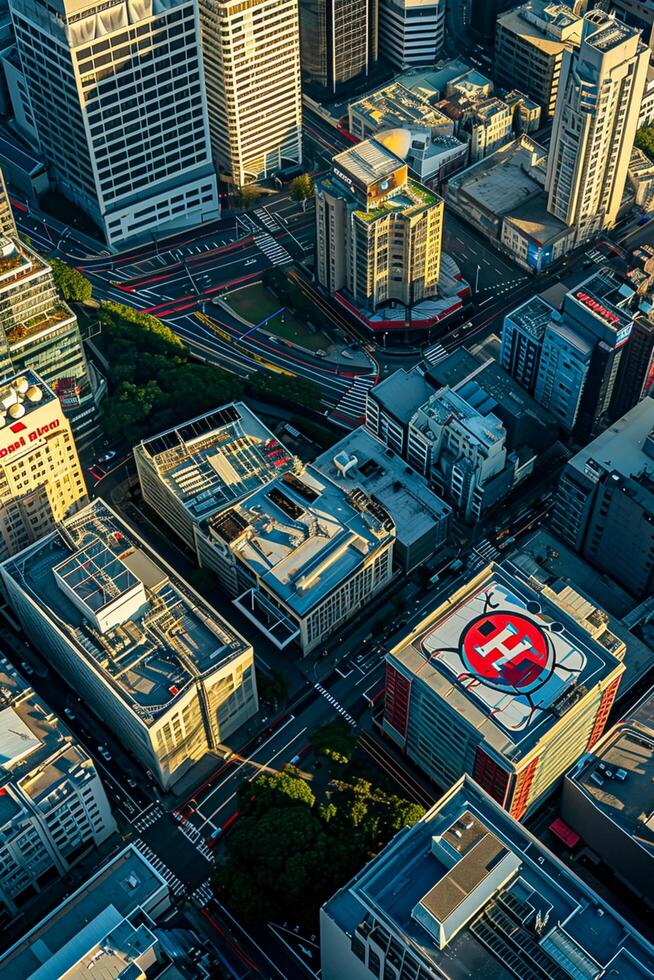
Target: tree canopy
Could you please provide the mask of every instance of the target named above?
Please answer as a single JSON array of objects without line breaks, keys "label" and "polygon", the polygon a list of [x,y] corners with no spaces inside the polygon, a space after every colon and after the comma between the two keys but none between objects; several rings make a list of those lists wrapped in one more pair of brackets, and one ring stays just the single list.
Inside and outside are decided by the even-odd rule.
[{"label": "tree canopy", "polygon": [[291,198],[295,201],[303,203],[314,196],[314,184],[310,174],[305,173],[298,176],[291,181],[290,194]]},{"label": "tree canopy", "polygon": [[643,127],[637,131],[635,138],[634,145],[641,150],[652,160],[654,160],[654,128],[650,127]]},{"label": "tree canopy", "polygon": [[88,302],[92,296],[92,285],[89,279],[82,274],[79,270],[54,257],[50,262],[56,287],[64,300],[78,302]]},{"label": "tree canopy", "polygon": [[328,802],[319,804],[310,786],[297,771],[288,767],[280,774],[262,774],[253,782],[244,782],[239,789],[239,820],[227,841],[227,861],[216,866],[214,881],[215,892],[241,918],[250,923],[277,918],[291,919],[299,924],[312,924],[322,903],[357,872],[370,857],[402,827],[415,823],[425,813],[422,807],[380,789],[360,778],[336,784]]},{"label": "tree canopy", "polygon": [[316,751],[335,762],[345,764],[351,760],[356,744],[356,739],[351,728],[345,723],[337,719],[315,730],[310,736],[310,741]]}]

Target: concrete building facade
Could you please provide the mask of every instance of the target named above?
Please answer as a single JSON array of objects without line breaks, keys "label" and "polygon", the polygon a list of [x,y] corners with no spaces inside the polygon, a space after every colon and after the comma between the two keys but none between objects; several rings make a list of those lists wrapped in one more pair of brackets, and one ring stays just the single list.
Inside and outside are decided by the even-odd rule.
[{"label": "concrete building facade", "polygon": [[220,753],[222,744],[258,710],[252,648],[166,565],[104,504],[97,499],[46,537],[0,566],[0,573],[9,602],[28,635],[73,688],[162,787],[168,789],[209,752]]},{"label": "concrete building facade", "polygon": [[49,265],[27,245],[17,237],[0,239],[0,380],[33,370],[57,395],[68,418],[79,447],[88,444],[96,433],[98,424],[98,404],[106,389],[106,384],[92,365],[87,361],[77,320],[73,312],[59,297]]},{"label": "concrete building facade", "polygon": [[302,118],[298,0],[200,0],[201,24],[205,65],[209,128],[214,163],[222,178],[238,186],[271,176],[287,163],[302,163]]},{"label": "concrete building facade", "polygon": [[407,978],[456,980],[467,975],[483,978],[572,977],[586,970],[609,976],[646,980],[654,969],[654,947],[536,838],[507,813],[468,776],[458,780],[412,828],[405,828],[320,910],[321,976],[326,980],[368,980],[372,976],[393,980]]},{"label": "concrete building facade", "polygon": [[395,304],[408,308],[438,293],[444,205],[440,196],[408,177],[406,158],[412,137],[407,130],[394,130],[367,140],[333,158],[331,173],[316,182],[317,257],[316,268],[318,281],[332,296],[344,290],[357,308],[372,314],[384,304]]},{"label": "concrete building facade", "polygon": [[87,491],[70,424],[53,392],[30,370],[23,375],[0,384],[0,561],[12,556],[39,538],[53,531],[56,525],[88,503]]},{"label": "concrete building facade", "polygon": [[574,50],[581,42],[582,18],[574,14],[569,5],[545,0],[531,0],[498,16],[495,37],[495,76],[498,82],[506,87],[511,87],[517,82],[522,90],[541,106],[543,122],[554,115],[564,52]]},{"label": "concrete building facade", "polygon": [[640,33],[597,9],[584,16],[580,49],[564,53],[549,153],[546,183],[549,211],[564,224],[575,227],[576,242],[581,242],[613,225],[618,215],[627,178],[629,161],[638,123],[640,105],[645,87],[650,53],[640,40]]},{"label": "concrete building facade", "polygon": [[556,603],[554,595],[543,596],[515,574],[492,564],[452,594],[386,656],[386,688],[383,727],[387,736],[438,785],[445,786],[465,773],[470,775],[518,820],[533,811],[554,787],[564,773],[602,735],[625,665],[592,637]]},{"label": "concrete building facade", "polygon": [[378,0],[300,0],[300,41],[303,84],[306,91],[317,96],[328,97],[344,92],[353,84],[366,78],[377,62],[378,54]]},{"label": "concrete building facade", "polygon": [[111,245],[196,224],[219,215],[215,171],[211,159],[197,4],[192,0],[172,0],[159,7],[151,0],[135,6],[125,1],[108,6],[96,0],[58,0],[54,5],[36,0],[16,0],[10,4],[19,56],[39,143],[56,188],[90,216]]},{"label": "concrete building facade", "polygon": [[92,760],[64,726],[6,660],[0,658],[0,741],[3,763],[0,783],[0,918],[11,919],[52,880],[68,873],[77,861],[101,844],[117,829],[102,782]]},{"label": "concrete building facade", "polygon": [[392,64],[399,68],[433,64],[442,48],[445,40],[445,3],[441,0],[379,0],[379,43],[380,53]]}]

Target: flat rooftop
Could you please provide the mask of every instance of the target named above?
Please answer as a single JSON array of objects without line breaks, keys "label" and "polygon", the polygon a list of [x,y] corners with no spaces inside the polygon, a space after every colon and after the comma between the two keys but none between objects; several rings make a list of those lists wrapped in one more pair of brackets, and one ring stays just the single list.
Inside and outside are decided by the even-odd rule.
[{"label": "flat rooftop", "polygon": [[419,68],[409,69],[402,73],[400,77],[403,85],[422,99],[426,101],[437,101],[442,98],[449,83],[472,69],[471,64],[462,59],[458,58],[439,62],[432,68]]},{"label": "flat rooftop", "polygon": [[654,479],[654,398],[645,398],[575,455],[568,464],[583,473],[590,462],[608,471],[615,470],[625,476],[629,476],[646,473]]},{"label": "flat rooftop", "polygon": [[90,662],[115,692],[135,711],[144,724],[150,724],[195,682],[195,675],[210,674],[246,648],[246,642],[198,596],[104,503],[97,500],[63,523],[60,529],[4,563],[3,569],[36,604],[44,617],[57,625],[80,656]]},{"label": "flat rooftop", "polygon": [[239,402],[224,406],[144,441],[134,449],[136,454],[149,457],[167,488],[184,506],[194,522],[200,522],[241,500],[282,473],[294,468],[298,462],[244,403]]},{"label": "flat rooftop", "polygon": [[[153,943],[154,937],[145,924],[140,923],[139,909],[160,894],[162,901],[168,890],[168,884],[133,844],[129,845],[5,953],[0,959],[0,976],[16,980],[57,980],[64,976],[100,975],[104,977],[115,977],[128,967],[131,959]],[[133,915],[136,922],[128,922]]]},{"label": "flat rooftop", "polygon": [[539,296],[533,296],[506,315],[506,319],[518,326],[522,331],[538,341],[542,339],[546,328],[552,318],[553,307]]},{"label": "flat rooftop", "polygon": [[428,483],[399,456],[373,436],[364,427],[360,427],[347,434],[339,442],[316,459],[313,466],[336,484],[349,491],[359,486],[376,500],[388,511],[396,526],[397,539],[407,546],[419,539],[438,523],[451,515],[451,508],[429,489]]},{"label": "flat rooftop", "polygon": [[452,189],[476,203],[483,210],[494,215],[504,215],[543,192],[545,150],[532,140],[523,135],[503,146],[493,153],[451,178],[448,184],[448,197]]},{"label": "flat rooftop", "polygon": [[252,495],[248,500],[210,522],[210,534],[229,546],[239,559],[274,596],[300,616],[304,616],[333,590],[370,560],[370,555],[395,537],[394,524],[385,510],[360,491],[348,491],[325,477],[313,467],[307,467],[301,475],[288,474]]},{"label": "flat rooftop", "polygon": [[449,120],[437,108],[427,103],[419,96],[404,86],[401,81],[397,80],[390,84],[351,103],[349,109],[364,118],[368,124],[379,129],[403,126],[410,124],[428,127],[448,126]]},{"label": "flat rooftop", "polygon": [[73,776],[81,781],[94,776],[94,768],[91,759],[57,717],[22,678],[8,661],[0,656],[0,788],[0,826],[31,804],[36,806],[45,814],[59,805],[59,796],[49,796],[57,786]]},{"label": "flat rooftop", "polygon": [[332,163],[334,167],[344,171],[361,182],[364,186],[390,174],[403,165],[402,161],[382,144],[373,139],[367,139],[337,155],[333,159]]},{"label": "flat rooftop", "polygon": [[[651,978],[654,967],[654,948],[563,864],[468,777],[463,777],[415,826],[402,830],[350,883],[326,903],[323,910],[347,935],[374,938],[384,947],[395,938],[398,958],[406,964],[407,975],[418,976],[418,965],[454,980],[477,977],[487,980],[536,980],[540,977],[565,980],[583,968],[583,976],[614,976],[631,980]],[[437,926],[459,909],[464,896],[467,908],[461,914],[462,928],[441,945]],[[496,884],[490,872],[502,862],[501,884]]]},{"label": "flat rooftop", "polygon": [[3,430],[11,430],[13,439],[19,438],[24,425],[35,410],[54,401],[56,396],[37,374],[29,368],[20,374],[3,380],[0,384],[0,439],[11,438]]},{"label": "flat rooftop", "polygon": [[622,666],[619,660],[593,639],[567,612],[503,567],[493,564],[434,611],[387,655],[404,672],[432,690],[479,731],[490,746],[513,763],[530,751],[586,692]]},{"label": "flat rooftop", "polygon": [[557,241],[561,236],[569,233],[568,226],[547,211],[547,196],[543,191],[528,201],[513,207],[506,215],[507,220],[517,229],[534,240],[541,246]]},{"label": "flat rooftop", "polygon": [[592,755],[581,762],[566,777],[582,789],[598,809],[644,850],[650,858],[654,857],[654,796],[652,792],[654,781],[654,689],[651,689],[635,708],[593,748]]},{"label": "flat rooftop", "polygon": [[413,415],[429,398],[433,393],[433,388],[425,379],[423,374],[415,367],[408,371],[402,368],[394,372],[371,389],[370,395],[381,407],[395,418],[407,423]]},{"label": "flat rooftop", "polygon": [[500,14],[497,19],[502,28],[518,36],[544,54],[551,56],[561,54],[563,50],[580,46],[582,18],[575,15],[567,5],[559,3],[547,3],[542,0],[530,0],[532,1]]},{"label": "flat rooftop", "polygon": [[493,399],[475,382],[470,382],[456,390],[444,388],[432,393],[428,401],[420,407],[411,420],[412,427],[421,432],[426,439],[432,441],[436,438],[434,428],[448,426],[455,420],[479,443],[490,449],[505,437],[505,429],[498,417],[492,413]]}]

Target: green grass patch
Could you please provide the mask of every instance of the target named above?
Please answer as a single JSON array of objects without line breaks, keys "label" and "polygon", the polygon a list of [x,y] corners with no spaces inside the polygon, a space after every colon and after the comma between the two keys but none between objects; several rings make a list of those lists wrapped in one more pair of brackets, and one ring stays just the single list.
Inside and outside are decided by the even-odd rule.
[{"label": "green grass patch", "polygon": [[[230,293],[226,300],[229,306],[241,317],[254,325],[277,311],[283,304],[262,285],[255,284]],[[265,330],[283,339],[288,340],[312,351],[325,350],[330,346],[330,341],[325,334],[319,331],[313,332],[286,309],[283,313],[276,316],[266,324]]]}]

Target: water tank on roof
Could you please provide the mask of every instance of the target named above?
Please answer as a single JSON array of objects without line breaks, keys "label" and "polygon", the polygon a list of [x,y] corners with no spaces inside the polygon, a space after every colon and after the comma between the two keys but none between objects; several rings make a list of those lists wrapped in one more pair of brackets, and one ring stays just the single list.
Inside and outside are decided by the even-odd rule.
[{"label": "water tank on roof", "polygon": [[42,399],[43,395],[42,391],[37,385],[32,385],[27,389],[26,394],[27,399],[31,402],[38,402]]},{"label": "water tank on roof", "polygon": [[22,403],[17,403],[9,406],[8,413],[11,419],[18,419],[25,414],[25,409]]}]

